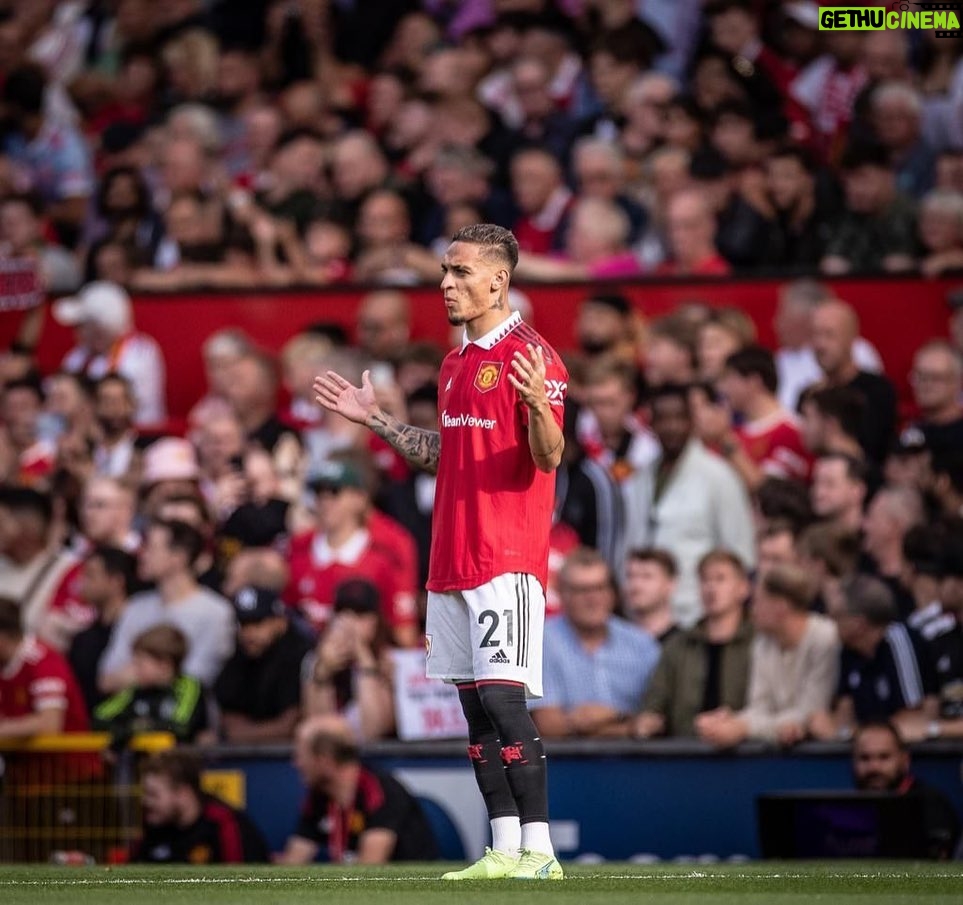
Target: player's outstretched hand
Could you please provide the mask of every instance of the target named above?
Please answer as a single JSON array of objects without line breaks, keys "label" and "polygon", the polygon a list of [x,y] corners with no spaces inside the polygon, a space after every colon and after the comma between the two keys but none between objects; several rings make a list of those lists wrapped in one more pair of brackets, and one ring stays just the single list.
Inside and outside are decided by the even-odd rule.
[{"label": "player's outstretched hand", "polygon": [[515,351],[511,365],[514,373],[509,373],[508,379],[518,392],[523,402],[532,409],[549,404],[545,388],[546,366],[541,346],[536,347],[531,344],[527,344],[527,356],[520,351]]},{"label": "player's outstretched hand", "polygon": [[366,369],[362,375],[362,386],[357,388],[338,374],[329,370],[323,375],[316,377],[313,384],[317,402],[323,407],[339,414],[353,422],[364,425],[368,424],[370,418],[380,410],[375,397],[375,391],[370,378],[370,372]]}]

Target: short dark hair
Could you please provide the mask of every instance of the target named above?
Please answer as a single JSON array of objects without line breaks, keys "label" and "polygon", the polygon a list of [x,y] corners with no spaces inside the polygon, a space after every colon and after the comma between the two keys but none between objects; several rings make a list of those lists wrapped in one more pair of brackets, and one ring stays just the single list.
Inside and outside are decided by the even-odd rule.
[{"label": "short dark hair", "polygon": [[59,370],[51,375],[51,379],[64,379],[72,381],[84,396],[89,400],[94,400],[95,381],[82,372],[75,372],[64,370]]},{"label": "short dark hair", "polygon": [[45,399],[42,383],[36,377],[32,375],[28,375],[8,381],[2,388],[2,394],[5,396],[9,393],[16,390],[28,390],[41,405]]},{"label": "short dark hair", "polygon": [[204,540],[201,534],[193,527],[184,522],[176,520],[167,520],[156,518],[151,521],[149,528],[163,528],[168,534],[170,548],[184,553],[187,558],[187,564],[190,568],[194,565],[204,548]]},{"label": "short dark hair", "polygon": [[513,272],[518,262],[519,250],[517,241],[512,232],[496,224],[484,223],[479,223],[464,227],[456,232],[452,237],[452,242],[462,242],[482,246],[486,253],[491,252],[508,265],[509,271]]},{"label": "short dark hair", "polygon": [[678,564],[672,553],[665,549],[653,547],[631,549],[626,556],[627,562],[654,563],[662,569],[668,576],[675,578],[678,574]]},{"label": "short dark hair", "polygon": [[127,377],[116,371],[110,371],[102,376],[96,383],[94,389],[95,396],[101,387],[107,386],[113,383],[121,385],[130,401],[133,402],[137,399],[134,390],[133,385]]},{"label": "short dark hair", "polygon": [[763,480],[756,493],[757,504],[762,515],[767,521],[783,520],[792,524],[797,532],[813,521],[813,516],[808,488],[802,482],[787,478],[769,476]]},{"label": "short dark hair", "polygon": [[631,302],[624,294],[604,291],[600,291],[589,295],[583,300],[582,304],[591,304],[606,307],[624,316],[631,314]]},{"label": "short dark hair", "polygon": [[863,140],[851,143],[844,151],[841,157],[839,166],[842,172],[850,172],[863,167],[871,167],[893,171],[888,151],[880,142]]},{"label": "short dark hair", "polygon": [[173,749],[154,754],[147,760],[142,769],[142,776],[157,775],[167,778],[172,786],[186,786],[199,795],[201,791],[201,760],[197,755],[187,752],[182,749]]},{"label": "short dark hair", "polygon": [[883,731],[890,735],[895,742],[901,752],[908,752],[908,747],[907,743],[894,723],[888,720],[869,720],[859,724],[855,729],[852,742],[854,747],[865,732],[872,731]]},{"label": "short dark hair", "polygon": [[822,416],[835,419],[843,431],[849,436],[856,438],[865,405],[865,397],[855,388],[843,386],[829,386],[820,388],[809,388],[803,391],[800,401],[800,407],[808,403],[812,404]]},{"label": "short dark hair", "polygon": [[667,383],[652,387],[648,394],[648,401],[653,411],[657,402],[675,398],[683,401],[687,412],[691,411],[691,407],[689,395],[690,387],[684,384],[672,383]]},{"label": "short dark hair", "polygon": [[734,352],[727,357],[724,367],[733,371],[743,377],[757,376],[770,394],[775,394],[778,388],[778,377],[773,355],[769,350],[757,345],[751,345]]},{"label": "short dark hair", "polygon": [[847,453],[836,451],[832,451],[819,456],[816,462],[829,461],[839,461],[844,464],[847,477],[851,480],[857,482],[867,485],[868,481],[868,474],[866,464],[856,457]]},{"label": "short dark hair", "polygon": [[20,605],[15,601],[5,597],[0,599],[0,634],[13,638],[21,638],[23,635],[23,630]]},{"label": "short dark hair", "polygon": [[880,580],[870,575],[858,573],[842,580],[841,589],[847,614],[861,616],[874,627],[884,627],[895,621],[898,615],[895,598],[889,587]]},{"label": "short dark hair", "polygon": [[49,525],[53,517],[53,502],[50,494],[31,488],[7,484],[0,484],[0,505],[17,514],[30,513],[38,516],[45,525]]},{"label": "short dark hair", "polygon": [[129,166],[119,166],[108,170],[101,179],[95,200],[96,210],[102,215],[107,214],[107,201],[116,181],[128,178],[133,183],[136,197],[135,208],[140,214],[145,215],[151,210],[150,193],[143,176],[137,168]]},{"label": "short dark hair", "polygon": [[633,19],[621,26],[603,31],[594,39],[589,51],[590,55],[605,53],[611,56],[620,64],[631,64],[642,70],[649,68],[653,59],[665,49],[665,44],[654,30],[641,20]]},{"label": "short dark hair", "polygon": [[809,610],[813,595],[814,588],[808,574],[798,566],[786,565],[779,565],[767,570],[762,575],[761,584],[763,591],[771,596],[786,600],[794,610],[805,612]]},{"label": "short dark hair", "polygon": [[784,159],[791,159],[796,161],[805,171],[811,175],[815,174],[817,170],[817,165],[813,155],[806,147],[792,143],[785,143],[776,148],[769,156],[769,160]]},{"label": "short dark hair", "polygon": [[47,81],[44,70],[39,64],[27,63],[14,68],[7,76],[2,91],[2,98],[9,105],[26,114],[38,115],[42,112]]},{"label": "short dark hair", "polygon": [[135,556],[119,548],[103,544],[99,544],[94,547],[87,556],[87,560],[96,559],[101,561],[107,574],[112,577],[122,577],[124,585],[125,593],[128,597],[135,589],[137,578],[137,561]]},{"label": "short dark hair", "polygon": [[21,192],[7,195],[0,199],[0,205],[21,205],[27,207],[30,212],[35,218],[39,218],[43,215],[44,207],[42,199],[35,192]]}]

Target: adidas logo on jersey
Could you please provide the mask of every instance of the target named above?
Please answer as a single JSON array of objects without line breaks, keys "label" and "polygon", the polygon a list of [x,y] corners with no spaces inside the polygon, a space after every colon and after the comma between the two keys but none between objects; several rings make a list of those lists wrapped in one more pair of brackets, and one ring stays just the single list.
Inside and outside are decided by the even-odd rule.
[{"label": "adidas logo on jersey", "polygon": [[490,658],[489,663],[496,664],[509,664],[510,660],[506,655],[503,650],[500,649]]}]

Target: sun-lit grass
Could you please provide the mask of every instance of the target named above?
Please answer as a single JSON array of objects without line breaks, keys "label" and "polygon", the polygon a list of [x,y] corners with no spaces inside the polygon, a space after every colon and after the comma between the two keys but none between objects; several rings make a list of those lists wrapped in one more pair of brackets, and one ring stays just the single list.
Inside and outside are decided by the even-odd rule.
[{"label": "sun-lit grass", "polygon": [[412,905],[483,905],[540,900],[557,905],[616,905],[645,902],[673,905],[732,905],[749,901],[757,903],[832,903],[850,901],[889,905],[917,903],[959,905],[963,900],[963,866],[891,862],[780,863],[768,862],[748,864],[678,865],[639,865],[635,864],[567,865],[567,878],[562,883],[502,881],[466,884],[446,883],[438,879],[444,868],[436,864],[374,867],[320,866],[305,868],[268,867],[78,868],[37,866],[0,867],[0,903],[7,905],[39,905],[43,903],[127,905],[257,905],[313,903]]}]

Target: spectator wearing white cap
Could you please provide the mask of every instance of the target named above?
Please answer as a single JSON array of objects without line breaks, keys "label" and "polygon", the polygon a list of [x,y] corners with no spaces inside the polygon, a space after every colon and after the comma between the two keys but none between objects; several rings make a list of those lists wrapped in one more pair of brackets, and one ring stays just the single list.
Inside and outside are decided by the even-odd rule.
[{"label": "spectator wearing white cap", "polygon": [[194,447],[189,441],[178,437],[163,437],[151,444],[143,453],[140,480],[140,487],[143,511],[149,516],[156,516],[164,502],[178,496],[196,496],[200,494],[201,474]]},{"label": "spectator wearing white cap", "polygon": [[138,425],[159,424],[166,420],[165,382],[166,373],[162,350],[153,338],[134,329],[131,299],[120,286],[107,282],[96,282],[85,285],[76,296],[59,300],[53,307],[53,316],[58,323],[75,328],[77,344],[64,358],[62,367],[69,372],[81,372],[96,381],[111,372],[116,372],[128,379],[134,389],[137,405],[135,420]]}]

